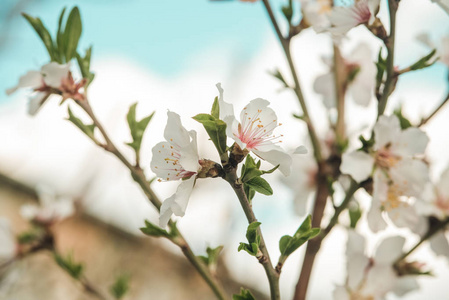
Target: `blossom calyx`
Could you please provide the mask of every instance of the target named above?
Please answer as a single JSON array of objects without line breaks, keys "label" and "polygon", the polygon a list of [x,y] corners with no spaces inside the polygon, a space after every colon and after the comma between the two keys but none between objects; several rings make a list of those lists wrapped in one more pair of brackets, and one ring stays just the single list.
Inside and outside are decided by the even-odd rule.
[{"label": "blossom calyx", "polygon": [[224,177],[224,171],[221,165],[211,160],[205,159],[201,159],[200,158],[199,163],[201,167],[197,174],[197,178],[209,178]]}]

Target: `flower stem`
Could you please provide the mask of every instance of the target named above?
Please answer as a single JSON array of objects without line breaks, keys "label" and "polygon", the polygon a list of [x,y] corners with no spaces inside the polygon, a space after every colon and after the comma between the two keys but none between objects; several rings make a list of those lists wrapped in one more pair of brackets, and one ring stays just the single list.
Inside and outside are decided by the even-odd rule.
[{"label": "flower stem", "polygon": [[296,70],[292,59],[290,47],[290,38],[285,38],[282,34],[279,27],[268,0],[262,0],[265,7],[283,49],[294,81],[294,85],[293,89],[297,97],[301,107],[303,111],[303,119],[307,126],[310,135],[311,141],[314,151],[314,156],[317,162],[322,162],[322,157],[320,144],[314,127],[310,118],[306,103],[303,95]]},{"label": "flower stem", "polygon": [[[143,170],[137,165],[132,165],[118,149],[109,137],[104,128],[95,115],[86,97],[85,101],[76,101],[77,104],[87,113],[101,133],[106,143],[106,144],[102,146],[105,150],[113,154],[130,170],[132,177],[139,185],[144,192],[148,199],[156,208],[160,212],[161,202],[152,189],[144,174]],[[178,238],[182,243],[171,241],[180,247],[184,255],[203,278],[212,290],[218,299],[222,300],[227,299],[226,294],[220,284],[211,273],[191,250],[185,238],[178,231]]]},{"label": "flower stem", "polygon": [[421,120],[421,121],[418,126],[419,127],[420,127],[424,125],[436,115],[449,101],[449,93],[448,93],[445,98],[437,108],[427,117]]},{"label": "flower stem", "polygon": [[[262,257],[259,258],[259,261],[262,265],[265,270],[269,282],[270,288],[271,300],[280,300],[279,278],[279,274],[273,267],[260,227],[259,226],[257,230],[260,237],[260,250],[262,253]],[[239,200],[243,210],[245,214],[249,224],[257,221],[253,211],[250,203],[245,193],[243,188],[243,184],[239,182],[238,177],[236,173],[236,168],[230,168],[226,174],[225,179],[232,187]]]},{"label": "flower stem", "polygon": [[448,217],[442,221],[440,221],[434,226],[430,226],[430,227],[424,236],[419,240],[417,244],[411,248],[408,252],[404,253],[401,257],[398,258],[394,264],[396,266],[403,260],[416,250],[422,243],[429,239],[441,230],[444,230],[445,228],[449,223],[449,217]]},{"label": "flower stem", "polygon": [[389,13],[390,21],[390,32],[388,36],[384,41],[388,54],[386,62],[387,66],[386,67],[386,81],[384,86],[383,91],[378,103],[378,117],[384,114],[388,99],[390,95],[393,91],[395,87],[397,79],[397,75],[394,71],[394,55],[395,43],[396,21],[396,13],[398,8],[399,0],[388,0]]}]

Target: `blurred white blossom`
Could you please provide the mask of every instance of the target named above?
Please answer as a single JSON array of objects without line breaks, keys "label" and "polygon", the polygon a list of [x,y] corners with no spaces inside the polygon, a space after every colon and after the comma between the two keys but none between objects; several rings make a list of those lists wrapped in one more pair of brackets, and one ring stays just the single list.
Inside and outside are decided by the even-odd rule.
[{"label": "blurred white blossom", "polygon": [[43,224],[52,224],[56,222],[60,221],[74,214],[75,210],[73,199],[68,197],[57,197],[53,189],[48,186],[44,185],[38,185],[36,188],[39,200],[39,205],[31,204],[27,204],[22,206],[20,212],[23,218],[32,221]]},{"label": "blurred white blossom", "polygon": [[419,217],[409,202],[407,197],[420,197],[428,180],[428,166],[420,159],[415,156],[423,154],[429,140],[426,134],[418,128],[401,129],[398,117],[394,116],[381,116],[374,127],[375,144],[373,150],[368,153],[361,151],[345,152],[342,157],[342,163],[340,169],[342,173],[351,175],[356,182],[361,182],[373,176],[373,196],[371,208],[368,214],[368,223],[374,232],[385,228],[386,224],[381,215],[381,211],[387,211],[392,221],[399,227],[409,226],[413,228],[417,224]]}]

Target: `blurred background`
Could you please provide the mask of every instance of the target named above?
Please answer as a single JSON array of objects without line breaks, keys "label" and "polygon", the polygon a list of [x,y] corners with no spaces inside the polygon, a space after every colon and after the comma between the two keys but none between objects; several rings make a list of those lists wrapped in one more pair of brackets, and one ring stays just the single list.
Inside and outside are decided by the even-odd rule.
[{"label": "blurred background", "polygon": [[[225,92],[225,100],[234,104],[236,114],[253,98],[267,98],[283,124],[277,134],[284,134],[283,148],[289,149],[308,144],[305,125],[291,115],[302,112],[293,93],[281,89],[281,84],[268,73],[278,68],[288,75],[285,59],[262,5],[236,1],[176,0],[172,1],[116,0],[2,0],[0,6],[0,91],[15,86],[21,75],[48,62],[46,50],[28,23],[20,16],[21,12],[40,17],[53,34],[62,7],[79,6],[83,22],[83,32],[80,43],[82,49],[93,45],[91,69],[97,74],[89,92],[91,105],[116,144],[132,160],[134,154],[123,144],[131,140],[125,117],[129,106],[138,100],[138,116],[145,116],[156,110],[142,145],[142,161],[148,178],[154,177],[149,167],[151,148],[163,138],[167,109],[180,113],[185,128],[197,130],[201,157],[220,161],[203,128],[190,117],[209,111],[214,97],[218,95],[215,84],[221,82]],[[82,212],[57,225],[57,245],[64,251],[73,251],[76,260],[85,262],[87,275],[101,286],[107,286],[118,272],[126,271],[132,278],[130,299],[201,299],[214,299],[208,289],[181,255],[179,249],[160,239],[146,238],[138,230],[146,218],[156,224],[158,216],[120,162],[94,145],[72,124],[66,121],[69,101],[60,107],[57,99],[50,99],[35,117],[27,115],[27,92],[19,92],[9,97],[0,92],[0,172],[31,188],[39,184],[50,186],[57,194],[75,198]],[[244,239],[247,224],[238,202],[227,183],[217,178],[198,181],[191,197],[186,215],[177,223],[197,254],[204,254],[207,246],[224,245],[222,273],[229,288],[236,293],[241,285],[267,294],[266,278],[258,262],[236,248]],[[56,267],[48,267],[50,258],[43,253],[21,261],[0,287],[0,299],[85,299],[73,281]],[[427,0],[402,0],[398,16],[396,63],[401,67],[406,67],[430,51],[415,40],[417,34],[427,32],[436,45],[449,31],[449,18],[438,6]],[[306,99],[320,136],[324,139],[328,133],[327,115],[321,99],[312,89],[315,77],[329,71],[320,58],[333,52],[330,37],[307,29],[293,40],[293,53]],[[387,109],[388,113],[402,104],[405,116],[416,122],[431,111],[447,93],[447,66],[438,63],[427,69],[407,74],[402,77]],[[256,195],[253,209],[261,222],[271,256],[276,260],[279,254],[278,241],[281,236],[294,233],[305,217],[294,214],[294,192],[285,186],[278,175],[273,174],[267,177],[275,191],[272,197]],[[337,228],[326,241],[318,257],[309,291],[309,299],[330,299],[335,285],[345,281],[344,258],[346,235],[343,229]],[[406,299],[445,299],[448,294],[449,269],[447,259],[434,257],[425,244],[414,256],[424,259],[436,277],[421,279],[421,290],[407,295]],[[448,164],[449,141],[447,134],[449,110],[444,109],[424,128],[431,140],[426,153],[433,164],[432,175],[435,179]],[[10,218],[15,234],[25,230],[28,224],[19,217],[19,205],[35,200],[33,194],[4,183],[0,187],[0,217]],[[366,108],[348,106],[347,129],[355,138],[375,122],[375,100]],[[291,298],[298,277],[303,251],[299,251],[289,258],[281,277],[281,289],[285,299]],[[351,31],[341,50],[346,55],[362,40],[371,47],[374,61],[381,43],[360,26]],[[177,183],[154,182],[152,186],[162,200],[175,192]],[[370,247],[374,247],[379,238],[392,233],[385,232],[369,240]],[[385,5],[382,1],[381,18],[386,24]],[[272,1],[276,9],[283,1]],[[410,236],[409,245],[416,241],[416,237]],[[55,289],[42,288],[51,284]],[[82,115],[72,104],[72,110]]]}]

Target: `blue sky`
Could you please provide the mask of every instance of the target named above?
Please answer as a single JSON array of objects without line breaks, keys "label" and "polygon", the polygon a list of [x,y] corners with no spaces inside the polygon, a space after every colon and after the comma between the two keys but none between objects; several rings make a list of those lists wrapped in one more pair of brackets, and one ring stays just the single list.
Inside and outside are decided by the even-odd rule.
[{"label": "blue sky", "polygon": [[[236,48],[241,59],[248,59],[256,53],[271,29],[262,6],[258,4],[243,4],[236,1],[209,1],[201,0],[185,1],[181,0],[167,1],[150,1],[142,0],[118,1],[92,0],[66,1],[48,0],[46,1],[27,2],[20,11],[24,11],[33,16],[39,16],[50,31],[54,33],[60,11],[65,6],[70,8],[76,5],[80,8],[84,27],[80,43],[82,49],[94,45],[93,60],[102,56],[120,56],[132,60],[158,74],[165,77],[175,76],[184,69],[190,59],[207,47],[231,47]],[[0,15],[2,34],[5,42],[0,48],[0,63],[2,70],[0,77],[0,90],[15,85],[19,76],[31,68],[37,68],[48,59],[43,46],[27,22],[17,13],[13,15],[8,27],[5,26],[5,10]],[[11,8],[18,1],[8,0],[3,5]],[[0,100],[5,97],[2,93]]]}]

